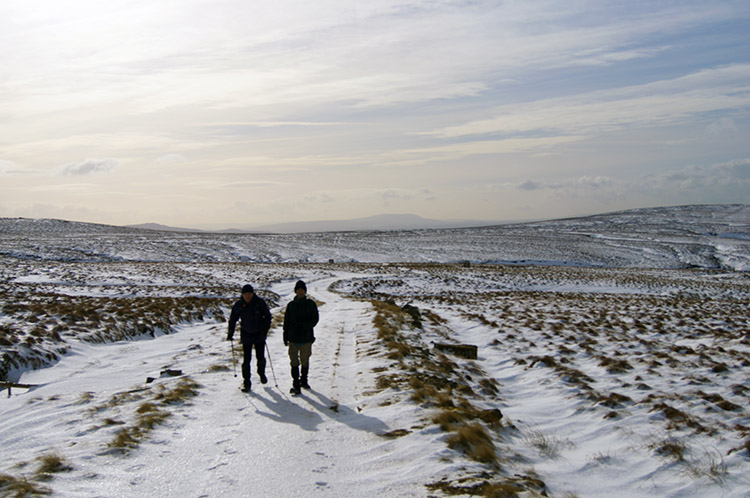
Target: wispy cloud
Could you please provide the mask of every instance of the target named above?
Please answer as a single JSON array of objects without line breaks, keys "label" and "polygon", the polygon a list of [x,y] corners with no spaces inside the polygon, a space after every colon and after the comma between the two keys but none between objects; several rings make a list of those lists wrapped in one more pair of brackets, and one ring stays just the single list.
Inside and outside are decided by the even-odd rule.
[{"label": "wispy cloud", "polygon": [[27,175],[34,175],[39,173],[39,171],[32,169],[19,167],[19,165],[12,161],[0,160],[0,175],[14,176]]},{"label": "wispy cloud", "polygon": [[0,160],[0,175],[9,174],[14,172],[18,170],[17,169],[16,166],[14,162],[8,161]]},{"label": "wispy cloud", "polygon": [[649,175],[644,178],[643,188],[674,188],[687,191],[691,190],[696,191],[706,188],[717,189],[730,188],[745,192],[744,201],[750,201],[750,158],[746,158],[707,166],[688,166],[679,170],[667,172],[655,175]]},{"label": "wispy cloud", "polygon": [[[664,199],[664,192],[733,192],[722,198],[747,198],[725,182],[745,186],[740,177],[745,166],[707,167],[750,155],[745,135],[750,124],[750,49],[747,38],[750,4],[743,0],[622,3],[601,0],[473,1],[377,0],[367,2],[282,0],[200,2],[173,0],[113,0],[108,2],[36,0],[0,2],[0,46],[13,47],[0,55],[0,148],[0,196],[5,207],[19,213],[38,202],[87,207],[90,213],[136,213],[130,200],[137,196],[139,216],[179,226],[197,220],[250,222],[235,205],[242,188],[252,192],[251,212],[265,222],[304,218],[315,219],[367,216],[389,208],[434,217],[500,218],[511,203],[518,210],[529,198],[554,197],[556,202],[540,207],[562,215],[568,199],[641,193],[634,203]],[[59,184],[89,184],[90,195],[81,196]],[[696,170],[675,170],[673,165],[693,163]],[[482,185],[487,195],[477,196],[472,185]],[[648,167],[655,177],[644,180],[641,173]],[[118,194],[97,196],[96,188]]]},{"label": "wispy cloud", "polygon": [[[584,176],[572,178],[564,178],[546,181],[528,179],[512,184],[495,185],[496,190],[518,190],[532,192],[547,192],[559,194],[581,196],[599,194],[614,195],[618,197],[649,193],[673,195],[677,192],[699,192],[708,190],[718,197],[735,198],[737,202],[750,202],[750,158],[703,166],[692,165],[655,174],[649,174],[629,179],[615,178],[603,176]],[[738,198],[737,193],[742,193]]]},{"label": "wispy cloud", "polygon": [[79,176],[111,172],[119,166],[119,162],[115,159],[108,158],[98,159],[89,158],[77,163],[70,163],[65,165],[60,169],[60,173],[65,176]]},{"label": "wispy cloud", "polygon": [[546,135],[567,134],[588,134],[634,127],[660,126],[684,122],[701,114],[750,108],[750,64],[737,64],[732,66],[704,70],[683,77],[610,90],[595,91],[569,97],[550,98],[527,103],[502,105],[489,112],[494,117],[432,131],[428,135],[443,138],[452,138],[479,135],[513,135],[533,133],[541,133]]}]

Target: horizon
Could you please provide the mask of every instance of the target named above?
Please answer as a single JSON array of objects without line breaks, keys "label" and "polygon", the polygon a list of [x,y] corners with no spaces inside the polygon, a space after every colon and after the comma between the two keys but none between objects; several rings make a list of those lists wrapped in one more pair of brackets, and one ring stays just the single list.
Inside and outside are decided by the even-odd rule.
[{"label": "horizon", "polygon": [[[673,205],[633,208],[622,210],[593,213],[582,215],[546,218],[507,220],[472,220],[428,219],[412,213],[382,214],[359,218],[300,221],[242,227],[238,226],[215,228],[201,228],[193,226],[180,226],[168,225],[154,221],[122,225],[100,224],[115,227],[154,230],[217,233],[227,232],[252,233],[294,234],[324,232],[360,232],[390,230],[427,230],[431,229],[476,228],[505,225],[516,225],[563,221],[624,214],[634,211],[667,210],[680,210],[686,208],[744,206],[749,206],[743,203],[733,203],[729,204],[707,204]],[[99,223],[57,218],[0,217],[0,219],[16,219],[61,221],[67,223]]]},{"label": "horizon", "polygon": [[51,218],[122,226],[151,223],[204,230],[350,219],[405,213],[436,220],[548,220],[662,206],[750,203],[750,3],[734,0],[713,4],[698,1],[622,5],[598,0],[567,3],[442,3],[383,0],[356,5],[339,0],[325,4],[225,1],[220,5],[162,0],[100,3],[78,0],[63,3],[43,0],[0,4],[0,38],[8,48],[0,56],[4,72],[0,90],[0,217]]}]

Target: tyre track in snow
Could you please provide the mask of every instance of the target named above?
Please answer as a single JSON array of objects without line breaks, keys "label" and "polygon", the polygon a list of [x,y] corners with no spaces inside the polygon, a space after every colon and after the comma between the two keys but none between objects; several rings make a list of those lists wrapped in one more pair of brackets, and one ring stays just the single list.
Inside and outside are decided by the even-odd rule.
[{"label": "tyre track in snow", "polygon": [[[247,396],[239,391],[240,378],[235,379],[230,372],[203,372],[192,377],[202,385],[200,395],[155,431],[153,437],[112,469],[110,477],[101,489],[104,495],[177,496],[304,496],[404,496],[405,487],[393,487],[383,479],[383,468],[389,465],[380,435],[390,429],[378,416],[370,416],[361,396],[369,380],[358,364],[356,354],[359,333],[371,334],[371,317],[368,304],[347,300],[327,290],[334,278],[308,281],[309,294],[322,302],[310,370],[311,391],[305,390],[301,396],[290,396],[287,390],[291,383],[288,358],[279,327],[269,335],[268,350],[275,378],[269,374],[269,384],[262,386],[253,370],[253,393]],[[229,355],[229,345],[224,339],[225,331],[219,330],[206,340],[202,354]],[[273,290],[281,296],[282,307],[272,311],[279,314],[292,297],[293,282],[275,285]],[[424,488],[416,482],[410,496],[425,496]],[[181,360],[188,365],[192,362],[189,354]]]},{"label": "tyre track in snow", "polygon": [[[372,368],[387,366],[388,360],[377,356],[360,356],[360,351],[373,348],[372,308],[368,303],[345,298],[328,290],[330,283],[349,275],[343,274],[306,278],[311,295],[322,302],[310,370],[311,389],[296,397],[287,393],[291,383],[288,357],[279,326],[268,336],[269,383],[262,386],[253,370],[253,393],[248,395],[239,391],[240,378],[235,378],[231,366],[231,345],[226,339],[226,324],[185,324],[175,333],[153,339],[106,345],[82,345],[80,352],[64,358],[60,365],[28,373],[44,386],[34,392],[16,397],[3,407],[7,426],[18,433],[11,449],[15,461],[28,461],[52,449],[66,458],[74,470],[58,475],[48,484],[58,497],[163,496],[217,497],[221,496],[350,497],[427,496],[423,477],[409,467],[418,449],[403,441],[387,440],[380,435],[409,423],[371,394],[376,379]],[[124,424],[132,424],[136,406],[149,398],[122,401],[122,406],[91,411],[119,393],[144,389],[145,377],[166,368],[178,369],[201,385],[196,396],[184,403],[162,407],[171,415],[134,449],[124,454],[107,447],[122,426],[108,426],[102,422],[107,416],[121,419]],[[281,313],[292,296],[293,282],[282,282],[271,287],[281,298],[274,314]],[[75,401],[86,391],[94,391],[92,401],[78,405]],[[153,385],[173,386],[177,378],[159,378]],[[31,435],[38,430],[46,439],[32,442]],[[2,473],[11,463],[4,449]],[[235,341],[235,356],[239,362],[242,353]],[[389,427],[394,418],[402,418],[396,427]],[[55,401],[54,393],[68,393]],[[31,399],[36,400],[31,409],[25,407]]]}]

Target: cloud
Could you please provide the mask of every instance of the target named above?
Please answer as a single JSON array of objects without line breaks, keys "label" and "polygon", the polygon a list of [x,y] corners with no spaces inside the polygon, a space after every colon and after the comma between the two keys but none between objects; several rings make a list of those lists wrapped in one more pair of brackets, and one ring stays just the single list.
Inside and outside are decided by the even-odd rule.
[{"label": "cloud", "polygon": [[346,122],[317,122],[295,121],[257,121],[253,122],[221,122],[205,124],[204,126],[210,128],[228,128],[232,129],[236,128],[240,129],[245,128],[264,128],[287,127],[316,127],[337,126],[346,125]]},{"label": "cloud", "polygon": [[223,188],[240,189],[257,189],[273,187],[277,187],[285,185],[285,182],[263,181],[238,181],[236,182],[229,183],[221,185]]},{"label": "cloud", "polygon": [[[591,134],[634,127],[658,126],[684,123],[702,114],[736,110],[750,107],[750,64],[737,64],[724,67],[703,70],[683,77],[609,90],[602,90],[524,103],[499,106],[492,111],[493,117],[435,130],[424,134],[442,138],[452,138],[487,135],[509,136],[533,133],[549,136],[560,135]],[[723,130],[732,126],[732,119],[719,119],[713,128]]]},{"label": "cloud", "polygon": [[529,191],[544,190],[552,190],[559,191],[564,190],[571,191],[592,191],[616,185],[618,182],[610,178],[602,176],[583,176],[578,178],[566,179],[555,182],[541,182],[528,179],[514,185],[516,189]]},{"label": "cloud", "polygon": [[653,205],[681,203],[750,203],[750,157],[727,162],[701,166],[691,165],[658,174],[649,174],[627,179],[619,179],[603,176],[584,176],[573,178],[560,178],[548,181],[541,181],[528,179],[515,183],[498,184],[490,187],[494,191],[508,191],[516,190],[539,195],[552,195],[560,199],[595,199],[604,205],[623,200],[629,201],[638,206],[644,200]]},{"label": "cloud", "polygon": [[181,164],[185,163],[187,161],[186,157],[180,154],[175,154],[167,154],[162,156],[152,161],[156,164],[172,165]]},{"label": "cloud", "polygon": [[738,129],[735,122],[732,118],[725,117],[717,120],[713,122],[709,125],[708,130],[709,134],[714,135],[722,135],[726,133],[737,133]]},{"label": "cloud", "polygon": [[538,190],[544,188],[544,186],[538,182],[537,182],[530,180],[525,180],[517,185],[517,188],[521,190],[525,190],[529,191]]},{"label": "cloud", "polygon": [[304,200],[310,203],[324,203],[322,204],[334,203],[336,198],[327,193],[324,192],[315,194],[311,195],[304,196]]},{"label": "cloud", "polygon": [[69,163],[61,168],[61,174],[65,176],[77,176],[111,172],[119,166],[119,161],[109,158],[103,159],[89,159],[76,163]]},{"label": "cloud", "polygon": [[0,160],[0,175],[8,174],[12,173],[16,171],[16,167],[15,163],[10,161]]},{"label": "cloud", "polygon": [[11,161],[4,160],[0,160],[0,175],[34,175],[42,173],[39,170],[19,167],[15,162]]},{"label": "cloud", "polygon": [[750,199],[750,158],[746,158],[707,166],[690,166],[660,175],[654,175],[645,177],[644,187],[650,184],[659,188],[675,188],[685,191],[694,191],[708,189],[745,189],[744,200]]}]

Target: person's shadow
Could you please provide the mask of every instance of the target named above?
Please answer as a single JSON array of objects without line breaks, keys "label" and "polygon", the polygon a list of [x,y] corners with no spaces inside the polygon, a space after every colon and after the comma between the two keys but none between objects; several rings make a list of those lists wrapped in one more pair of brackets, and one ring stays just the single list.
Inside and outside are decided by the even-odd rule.
[{"label": "person's shadow", "polygon": [[354,429],[365,431],[378,435],[383,435],[389,431],[389,427],[381,420],[375,417],[364,415],[357,410],[332,400],[321,393],[313,390],[303,390],[301,398],[321,413]]},{"label": "person's shadow", "polygon": [[[259,394],[255,394],[249,398],[257,413],[280,423],[295,424],[307,431],[318,431],[318,426],[323,420],[320,414],[312,410],[308,410],[284,397],[275,388],[267,387],[263,390],[269,397]],[[257,401],[265,405],[266,410],[259,408]]]}]

